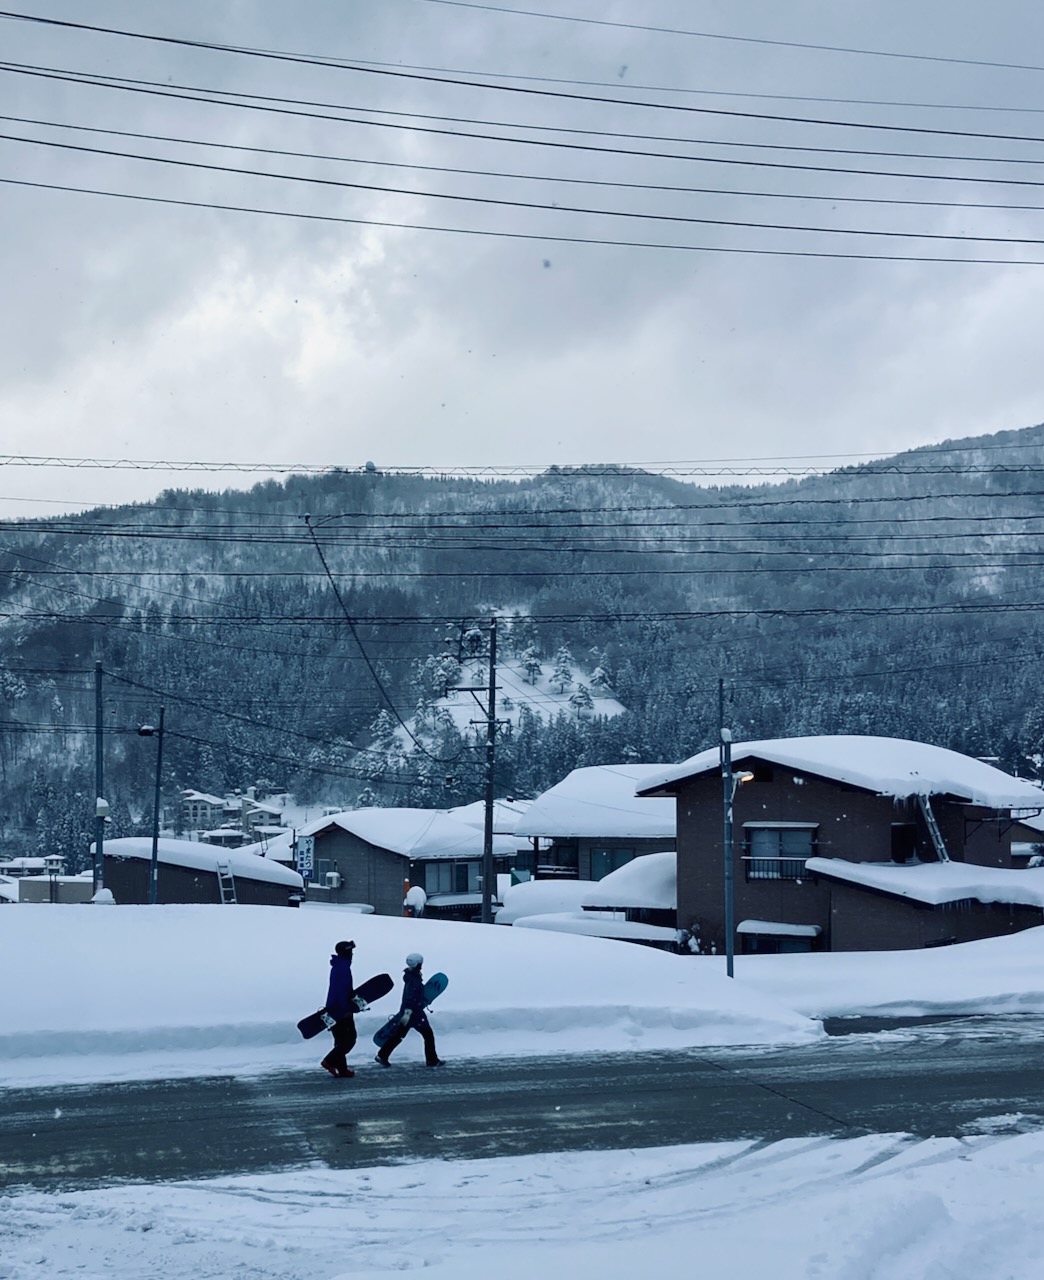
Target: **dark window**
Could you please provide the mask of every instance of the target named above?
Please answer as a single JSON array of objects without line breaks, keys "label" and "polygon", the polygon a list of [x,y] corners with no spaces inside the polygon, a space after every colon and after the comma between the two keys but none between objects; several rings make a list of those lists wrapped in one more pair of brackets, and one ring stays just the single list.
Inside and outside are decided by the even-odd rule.
[{"label": "dark window", "polygon": [[917,828],[915,823],[892,823],[891,828],[891,859],[896,862],[907,862],[916,857],[918,849]]},{"label": "dark window", "polygon": [[753,774],[753,782],[772,782],[773,778],[773,767],[770,763],[755,761],[750,770]]},{"label": "dark window", "polygon": [[466,863],[456,863],[453,868],[454,874],[454,892],[461,893],[467,893],[469,890],[469,865]]},{"label": "dark window", "polygon": [[744,860],[747,880],[798,880],[805,876],[805,860],[815,855],[815,830],[811,828],[765,827],[745,828]]}]

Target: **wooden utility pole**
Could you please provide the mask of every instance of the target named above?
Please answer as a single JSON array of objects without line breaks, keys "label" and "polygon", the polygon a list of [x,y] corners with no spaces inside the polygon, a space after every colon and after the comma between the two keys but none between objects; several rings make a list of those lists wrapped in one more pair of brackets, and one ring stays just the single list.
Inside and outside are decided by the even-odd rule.
[{"label": "wooden utility pole", "polygon": [[496,709],[497,619],[495,615],[490,619],[489,642],[489,676],[486,726],[485,799],[483,861],[483,877],[481,923],[493,923],[493,896],[495,873],[494,869],[493,840],[495,789],[495,751],[497,726]]}]

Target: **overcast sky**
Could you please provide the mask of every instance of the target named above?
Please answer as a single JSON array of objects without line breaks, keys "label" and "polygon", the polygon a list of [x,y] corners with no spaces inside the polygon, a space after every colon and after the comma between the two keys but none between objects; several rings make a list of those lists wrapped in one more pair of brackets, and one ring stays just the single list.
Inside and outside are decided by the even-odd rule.
[{"label": "overcast sky", "polygon": [[[409,69],[499,86],[471,87],[0,20],[0,132],[38,141],[0,141],[0,178],[357,220],[341,224],[7,185],[1,187],[0,448],[12,454],[221,462],[460,467],[882,455],[944,439],[1026,426],[1044,419],[1044,268],[1009,261],[1044,258],[1044,245],[838,234],[835,229],[1044,240],[1044,184],[1043,126],[1044,70],[967,64],[1033,62],[1044,45],[1044,9],[1028,2],[761,0],[508,0],[484,8],[422,0],[179,0],[34,0],[23,12],[155,34]],[[51,514],[75,504],[149,498],[168,484],[248,485],[255,477],[5,466],[0,474],[0,515]],[[414,192],[407,195],[217,172],[43,146],[41,140]],[[26,65],[190,88],[207,103],[29,76]],[[1003,259],[1000,265],[759,255],[722,249]],[[220,93],[319,103],[297,115],[215,104]],[[510,14],[505,7],[744,38],[739,40]],[[720,220],[716,225],[567,212],[562,207]],[[367,221],[524,234],[532,240],[366,225]],[[706,109],[851,122],[848,128],[707,113]],[[504,86],[627,99],[642,106],[509,92]],[[929,56],[900,58],[792,47],[795,42]],[[559,207],[536,209],[439,199],[434,192]],[[562,242],[554,236],[696,247],[687,249]],[[958,131],[951,135],[856,128],[855,122]],[[180,143],[73,130],[59,125],[163,135]],[[318,158],[250,153],[241,146],[307,153]],[[734,226],[739,222],[813,227],[813,231]]]}]

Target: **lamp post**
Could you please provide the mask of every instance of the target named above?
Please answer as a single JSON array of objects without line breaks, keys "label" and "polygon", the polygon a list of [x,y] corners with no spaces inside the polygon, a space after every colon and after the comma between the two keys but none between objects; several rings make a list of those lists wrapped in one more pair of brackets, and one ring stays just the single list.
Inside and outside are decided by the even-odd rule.
[{"label": "lamp post", "polygon": [[736,789],[742,783],[753,779],[753,774],[749,772],[733,773],[731,752],[732,744],[732,730],[723,727],[720,731],[720,754],[723,791],[724,927],[727,977],[733,978],[734,974],[734,932],[733,855],[733,805]]},{"label": "lamp post", "polygon": [[160,815],[161,771],[165,707],[160,706],[158,726],[144,725],[138,729],[139,736],[155,736],[157,740],[157,749],[154,796],[152,839],[149,881],[148,903],[155,906],[158,899],[158,846]]}]

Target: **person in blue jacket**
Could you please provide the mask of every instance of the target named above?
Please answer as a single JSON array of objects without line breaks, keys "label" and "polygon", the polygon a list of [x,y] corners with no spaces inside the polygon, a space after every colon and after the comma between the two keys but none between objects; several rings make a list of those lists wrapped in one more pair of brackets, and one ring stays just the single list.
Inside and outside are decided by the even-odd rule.
[{"label": "person in blue jacket", "polygon": [[423,1038],[426,1066],[431,1067],[441,1066],[442,1062],[437,1053],[434,1032],[427,1017],[424,995],[424,981],[422,973],[423,955],[411,952],[406,958],[404,974],[404,984],[399,1025],[376,1055],[376,1060],[382,1067],[389,1067],[391,1054],[411,1029],[417,1030]]},{"label": "person in blue jacket", "polygon": [[341,941],[336,944],[334,952],[330,959],[330,976],[325,1005],[326,1012],[336,1020],[330,1028],[333,1038],[333,1048],[322,1061],[320,1065],[336,1078],[351,1078],[356,1073],[347,1067],[347,1056],[356,1043],[357,1035],[354,1016],[356,1011],[352,973],[352,964],[354,941]]}]

